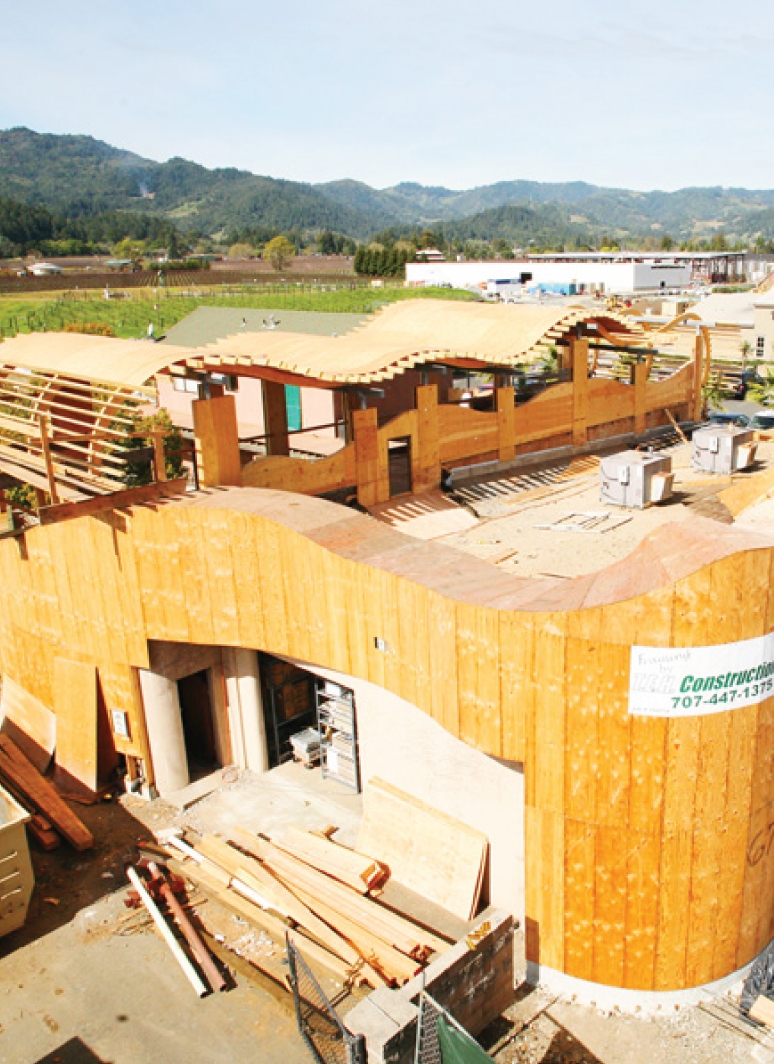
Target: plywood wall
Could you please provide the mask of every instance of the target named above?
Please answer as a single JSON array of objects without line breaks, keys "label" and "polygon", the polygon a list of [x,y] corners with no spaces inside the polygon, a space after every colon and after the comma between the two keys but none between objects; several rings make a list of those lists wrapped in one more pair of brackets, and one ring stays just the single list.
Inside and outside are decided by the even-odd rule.
[{"label": "plywood wall", "polygon": [[473,591],[451,572],[445,586],[427,576],[448,563],[444,549],[423,543],[397,549],[398,533],[321,501],[243,489],[31,529],[21,539],[0,541],[0,578],[6,597],[0,620],[1,670],[48,706],[55,705],[55,658],[96,663],[106,705],[128,713],[131,735],[118,748],[148,758],[135,669],[148,666],[147,639],[256,648],[314,663],[378,684],[419,707],[455,736],[493,756],[524,762],[526,790],[527,934],[530,958],[583,979],[647,990],[676,990],[718,978],[750,960],[773,935],[774,701],[709,717],[669,720],[629,716],[627,701],[630,645],[688,646],[751,638],[774,629],[773,549],[740,549],[701,565],[685,529],[682,542],[659,541],[672,571],[687,574],[628,600],[545,612],[499,609],[487,603],[486,565]]},{"label": "plywood wall", "polygon": [[583,370],[588,360],[587,342],[578,340],[574,346],[575,381],[551,386],[524,404],[515,405],[513,388],[497,389],[493,412],[483,412],[453,403],[439,404],[435,384],[416,388],[416,409],[406,411],[379,428],[376,408],[353,411],[354,441],[331,457],[311,460],[274,457],[254,459],[242,469],[242,483],[246,486],[276,488],[316,495],[348,487],[356,488],[359,504],[369,507],[389,499],[388,449],[390,440],[407,435],[411,441],[412,481],[415,492],[439,486],[442,469],[489,460],[507,461],[522,453],[570,444],[580,446],[590,440],[626,433],[642,433],[647,429],[670,423],[664,409],[670,408],[676,417],[686,417],[694,388],[695,366],[689,363],[663,382],[648,382],[646,363],[636,366],[633,386],[602,378],[588,378]]}]

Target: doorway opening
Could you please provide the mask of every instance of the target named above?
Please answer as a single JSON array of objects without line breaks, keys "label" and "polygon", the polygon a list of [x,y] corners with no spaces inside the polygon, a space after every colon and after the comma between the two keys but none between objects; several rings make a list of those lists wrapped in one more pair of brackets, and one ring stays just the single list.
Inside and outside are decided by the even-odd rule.
[{"label": "doorway opening", "polygon": [[315,681],[313,676],[301,668],[262,652],[259,656],[261,684],[268,752],[269,767],[273,768],[293,758],[293,750],[289,737],[307,728],[316,726]]},{"label": "doorway opening", "polygon": [[388,440],[389,493],[391,498],[395,496],[410,493],[412,489],[411,462],[411,436],[405,436]]},{"label": "doorway opening", "polygon": [[190,778],[192,782],[212,773],[221,766],[217,752],[215,737],[212,706],[208,678],[208,670],[204,669],[178,680],[177,686],[183,726],[183,731]]}]

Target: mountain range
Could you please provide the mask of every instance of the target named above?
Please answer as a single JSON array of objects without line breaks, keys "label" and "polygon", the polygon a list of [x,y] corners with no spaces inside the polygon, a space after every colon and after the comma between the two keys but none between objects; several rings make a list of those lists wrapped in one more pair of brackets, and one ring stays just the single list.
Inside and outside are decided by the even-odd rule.
[{"label": "mountain range", "polygon": [[112,210],[146,213],[171,221],[181,230],[219,237],[250,230],[319,232],[326,229],[366,242],[379,230],[402,232],[424,227],[439,231],[448,239],[540,243],[598,241],[603,233],[619,242],[668,235],[675,240],[710,239],[721,231],[728,240],[774,240],[774,190],[753,191],[740,188],[696,187],[670,192],[607,188],[583,182],[547,183],[524,180],[503,181],[463,191],[406,182],[381,190],[351,179],[315,184],[283,180],[232,168],[210,169],[179,157],[160,163],[87,136],[40,134],[22,127],[0,131],[0,196],[74,217]]}]

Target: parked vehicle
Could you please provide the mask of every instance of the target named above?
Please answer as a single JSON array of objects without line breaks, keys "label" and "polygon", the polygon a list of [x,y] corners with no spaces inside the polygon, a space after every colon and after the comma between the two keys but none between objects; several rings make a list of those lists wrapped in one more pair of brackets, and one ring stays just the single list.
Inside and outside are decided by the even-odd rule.
[{"label": "parked vehicle", "polygon": [[709,424],[726,424],[740,426],[746,426],[749,419],[744,414],[737,414],[718,411],[714,411],[709,413],[707,420]]},{"label": "parked vehicle", "polygon": [[752,416],[740,415],[736,423],[743,427],[760,431],[774,432],[774,411],[760,411]]}]

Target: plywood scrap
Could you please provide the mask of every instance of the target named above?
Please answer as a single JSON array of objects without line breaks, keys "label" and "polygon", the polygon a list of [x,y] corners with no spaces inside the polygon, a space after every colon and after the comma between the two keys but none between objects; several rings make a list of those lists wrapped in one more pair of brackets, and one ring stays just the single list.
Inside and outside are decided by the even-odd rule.
[{"label": "plywood scrap", "polygon": [[303,862],[336,879],[362,894],[379,889],[390,875],[386,866],[371,858],[341,845],[324,836],[290,826],[285,829],[280,837],[272,837],[272,842],[281,849]]},{"label": "plywood scrap", "polygon": [[0,732],[10,738],[40,773],[44,773],[49,766],[54,752],[56,741],[56,718],[53,712],[7,675],[3,677],[2,694],[0,701]]},{"label": "plywood scrap", "polygon": [[358,852],[377,855],[389,867],[391,877],[409,889],[435,903],[463,920],[471,920],[477,910],[482,887],[488,850],[488,839],[484,834],[384,781],[374,777],[364,789],[363,816],[357,847]]},{"label": "plywood scrap", "polygon": [[41,813],[66,840],[78,850],[85,850],[94,846],[94,839],[91,833],[60,797],[54,788],[34,767],[7,736],[0,735],[0,776],[20,799],[29,811]]}]

